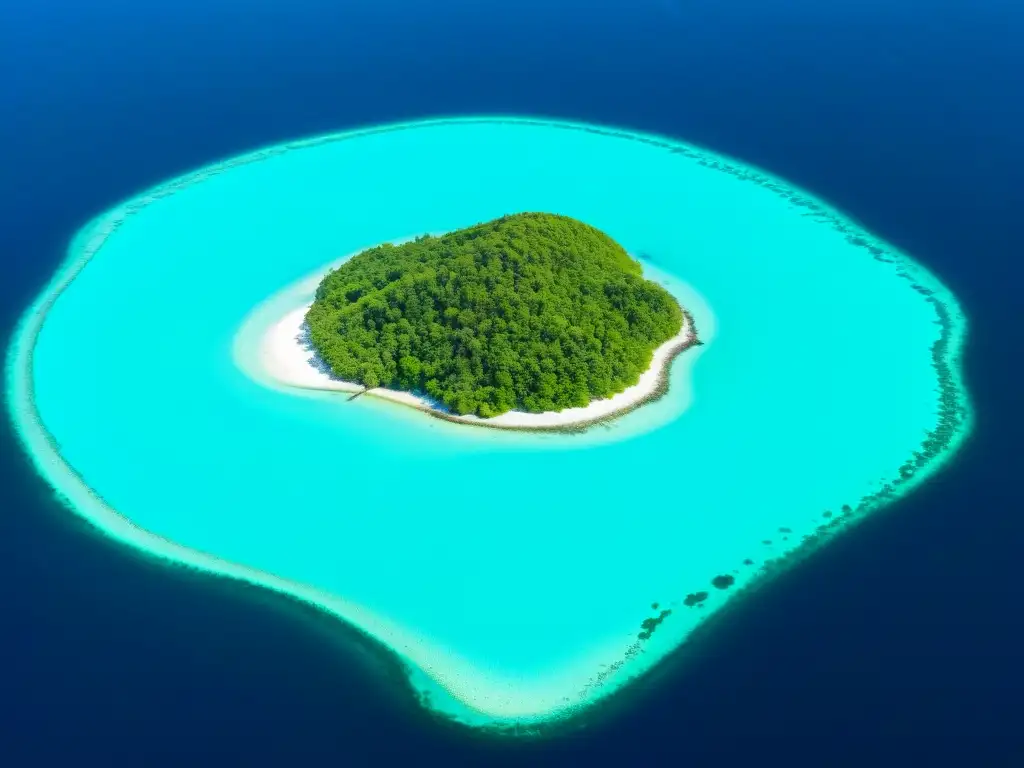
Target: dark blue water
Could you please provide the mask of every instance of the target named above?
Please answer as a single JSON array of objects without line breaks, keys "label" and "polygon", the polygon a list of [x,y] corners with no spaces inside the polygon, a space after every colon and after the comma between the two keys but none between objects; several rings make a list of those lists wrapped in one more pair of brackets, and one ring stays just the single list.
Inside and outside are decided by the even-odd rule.
[{"label": "dark blue water", "polygon": [[5,335],[57,264],[69,235],[91,215],[161,179],[255,146],[350,126],[431,115],[491,112],[541,114],[665,132],[753,162],[824,197],[929,266],[959,295],[972,322],[966,375],[978,409],[976,431],[953,465],[907,499],[838,541],[717,622],[686,654],[670,661],[582,728],[535,744],[497,742],[432,721],[407,698],[390,665],[373,647],[311,611],[254,589],[167,568],[104,541],[63,510],[31,470],[5,422],[0,436],[0,766],[355,765],[866,765],[1022,765],[1024,538],[1021,431],[1024,251],[1024,69],[1024,9],[1010,0],[831,0],[660,0],[605,2],[523,0],[505,6],[468,0],[331,2],[327,0],[187,0],[159,5],[125,0],[34,0],[0,4],[0,325]]}]

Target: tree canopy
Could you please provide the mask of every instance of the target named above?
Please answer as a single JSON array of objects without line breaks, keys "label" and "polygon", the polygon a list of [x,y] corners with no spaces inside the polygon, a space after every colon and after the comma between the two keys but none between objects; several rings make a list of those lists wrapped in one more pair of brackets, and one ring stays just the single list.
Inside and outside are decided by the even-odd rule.
[{"label": "tree canopy", "polygon": [[387,244],[363,251],[326,275],[306,316],[313,345],[336,377],[372,388],[379,386],[427,394],[455,413],[491,417],[513,409],[540,412],[587,405],[592,399],[608,397],[634,384],[651,363],[654,349],[680,332],[684,316],[677,302],[664,288],[643,278],[641,266],[605,233],[567,216],[522,212],[436,237],[424,236],[398,246]]}]

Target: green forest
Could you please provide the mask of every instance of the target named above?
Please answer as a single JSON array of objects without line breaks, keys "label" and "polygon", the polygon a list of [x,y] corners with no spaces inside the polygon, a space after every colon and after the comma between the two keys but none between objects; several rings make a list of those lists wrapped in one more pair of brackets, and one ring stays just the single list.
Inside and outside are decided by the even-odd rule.
[{"label": "green forest", "polygon": [[524,212],[435,237],[424,236],[398,246],[387,244],[363,251],[326,275],[306,316],[313,345],[337,378],[364,384],[427,394],[455,413],[491,417],[510,410],[542,412],[587,405],[592,399],[608,397],[634,384],[651,363],[653,350],[680,332],[684,313],[666,289],[642,277],[641,265],[608,235],[571,217]]}]

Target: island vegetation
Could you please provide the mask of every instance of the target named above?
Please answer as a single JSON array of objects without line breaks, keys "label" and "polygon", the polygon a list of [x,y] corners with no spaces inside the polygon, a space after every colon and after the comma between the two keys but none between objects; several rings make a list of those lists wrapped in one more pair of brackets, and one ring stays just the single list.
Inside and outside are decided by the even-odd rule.
[{"label": "island vegetation", "polygon": [[675,299],[661,286],[643,278],[641,266],[607,234],[567,216],[523,212],[439,236],[424,236],[400,245],[385,244],[360,253],[326,275],[306,316],[311,342],[334,376],[372,388],[379,386],[425,394],[455,413],[492,417],[513,409],[534,413],[586,406],[592,399],[609,397],[638,382],[640,375],[651,365],[654,349],[680,333],[685,316]]}]

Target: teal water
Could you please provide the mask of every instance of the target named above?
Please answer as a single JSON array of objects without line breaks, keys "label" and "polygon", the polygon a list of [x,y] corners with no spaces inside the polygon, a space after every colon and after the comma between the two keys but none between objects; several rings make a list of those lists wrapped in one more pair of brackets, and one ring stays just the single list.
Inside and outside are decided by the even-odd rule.
[{"label": "teal water", "polygon": [[[101,216],[75,238],[62,272],[25,316],[7,370],[15,417],[40,470],[76,510],[115,536],[159,556],[255,581],[317,603],[379,638],[409,664],[410,678],[429,706],[474,725],[543,720],[577,711],[655,664],[733,596],[911,488],[950,455],[969,428],[970,414],[957,367],[966,322],[953,296],[927,271],[801,191],[731,160],[667,139],[590,126],[495,118],[433,121],[344,134],[273,148],[180,178]],[[602,229],[639,258],[691,310],[704,346],[676,358],[665,398],[583,435],[514,434],[445,423],[396,404],[268,388],[237,365],[238,334],[248,317],[286,287],[346,253],[420,233],[446,231],[525,209],[567,214]],[[642,622],[672,611],[649,633]],[[728,589],[713,586],[717,576],[733,577]]]}]

